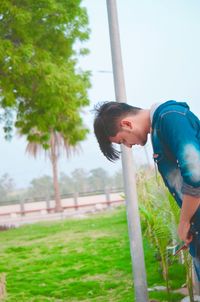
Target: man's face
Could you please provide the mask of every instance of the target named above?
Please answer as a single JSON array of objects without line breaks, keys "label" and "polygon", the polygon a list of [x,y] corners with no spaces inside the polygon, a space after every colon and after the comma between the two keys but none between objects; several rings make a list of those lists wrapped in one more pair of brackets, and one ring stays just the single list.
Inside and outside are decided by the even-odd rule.
[{"label": "man's face", "polygon": [[110,137],[110,140],[112,143],[123,144],[128,147],[131,148],[135,145],[139,145],[143,146],[145,145],[147,141],[147,137],[148,133],[144,130],[144,128],[139,126],[138,124],[137,126],[131,121],[129,121],[125,120],[124,122],[123,120],[120,126],[121,126],[119,131],[114,137]]}]

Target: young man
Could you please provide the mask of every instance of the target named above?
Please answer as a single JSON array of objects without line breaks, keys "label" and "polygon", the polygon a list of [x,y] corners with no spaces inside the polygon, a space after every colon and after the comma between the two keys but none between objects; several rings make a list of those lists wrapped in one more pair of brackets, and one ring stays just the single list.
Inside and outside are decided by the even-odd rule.
[{"label": "young man", "polygon": [[94,131],[100,148],[103,153],[110,161],[114,161],[119,158],[120,152],[115,149],[114,144],[123,144],[130,148],[135,145],[139,145],[144,146],[147,141],[148,134],[151,134],[152,143],[154,152],[153,158],[156,163],[166,185],[178,204],[181,208],[180,221],[178,228],[178,234],[180,239],[184,241],[186,245],[190,247],[190,252],[193,257],[196,270],[199,281],[200,281],[200,187],[200,121],[190,110],[188,104],[174,101],[168,101],[162,104],[155,104],[150,110],[145,110],[137,107],[133,107],[125,103],[109,102],[103,104],[98,108],[96,108],[96,116],[94,122]]}]

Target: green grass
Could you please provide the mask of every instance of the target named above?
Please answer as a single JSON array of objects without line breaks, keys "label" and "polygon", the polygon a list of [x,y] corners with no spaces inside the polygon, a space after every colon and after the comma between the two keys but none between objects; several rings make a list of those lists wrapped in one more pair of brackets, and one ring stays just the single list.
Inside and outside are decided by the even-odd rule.
[{"label": "green grass", "polygon": [[[5,272],[6,274],[8,296],[6,302],[44,302],[49,301],[53,302],[68,301],[72,302],[79,301],[84,301],[105,302],[109,301],[118,302],[126,302],[133,301],[133,294],[131,264],[125,210],[121,208],[110,212],[96,215],[90,218],[78,220],[74,219],[56,222],[28,225],[15,229],[0,233],[0,240],[1,244],[0,253],[0,272]],[[155,250],[144,239],[145,256],[147,269],[148,285],[150,287],[154,285],[164,285],[161,273],[159,261],[155,259]],[[179,288],[185,281],[185,276],[184,267],[174,262],[170,269],[170,282],[172,288]],[[167,294],[162,292],[151,292],[149,297],[158,299],[160,301],[167,301]],[[171,301],[177,302],[182,296],[179,294],[173,294]]]}]

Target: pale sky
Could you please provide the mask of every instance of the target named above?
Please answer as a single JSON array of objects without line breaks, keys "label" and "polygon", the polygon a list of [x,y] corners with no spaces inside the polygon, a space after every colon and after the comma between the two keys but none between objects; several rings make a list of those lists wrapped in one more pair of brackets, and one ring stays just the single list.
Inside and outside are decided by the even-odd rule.
[{"label": "pale sky", "polygon": [[[186,101],[194,112],[200,117],[200,64],[200,24],[199,20],[200,2],[195,0],[119,0],[117,2],[125,80],[128,103],[148,109],[153,103],[166,101],[172,99],[180,101]],[[89,107],[84,109],[84,122],[91,129],[91,133],[82,145],[82,153],[70,159],[62,158],[59,163],[59,170],[67,174],[78,168],[89,170],[99,167],[105,168],[111,175],[122,167],[120,162],[113,164],[106,160],[100,152],[94,136],[92,132],[93,114],[91,110],[95,104],[101,101],[115,100],[114,91],[107,15],[106,0],[83,0],[83,4],[88,11],[91,33],[90,41],[84,45],[90,49],[90,53],[87,58],[81,59],[80,64],[82,68],[92,71],[92,86],[89,92],[91,103]],[[25,153],[26,143],[21,139],[14,138],[10,143],[5,141],[1,131],[1,156],[0,175],[8,173],[13,177],[17,187],[26,187],[32,179],[40,177],[46,174],[51,175],[51,164],[42,156],[35,160]],[[134,158],[137,163],[146,161],[144,150],[138,146],[133,152]],[[149,141],[148,148],[151,157],[151,150]],[[109,71],[104,73],[99,71]]]}]

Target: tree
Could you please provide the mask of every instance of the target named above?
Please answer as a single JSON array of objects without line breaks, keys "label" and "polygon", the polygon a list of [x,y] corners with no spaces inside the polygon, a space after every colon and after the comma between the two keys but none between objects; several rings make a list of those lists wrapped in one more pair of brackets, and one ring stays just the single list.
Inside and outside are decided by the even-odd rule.
[{"label": "tree", "polygon": [[88,180],[88,176],[89,176],[88,172],[81,168],[77,169],[76,169],[71,173],[73,181],[73,186],[74,192],[80,193],[79,192],[83,193],[84,192],[88,192],[90,188],[89,187]]},{"label": "tree", "polygon": [[87,91],[90,86],[89,73],[81,71],[77,65],[78,56],[86,54],[88,49],[81,48],[75,52],[75,43],[87,40],[89,36],[88,21],[86,10],[81,5],[81,0],[50,0],[40,1],[30,0],[16,1],[9,0],[0,2],[0,105],[5,110],[3,116],[5,123],[4,129],[7,135],[12,129],[10,109],[15,109],[16,113],[15,125],[18,129],[20,134],[26,136],[31,152],[41,147],[45,149],[50,148],[49,153],[53,168],[54,184],[56,200],[56,210],[60,210],[59,192],[57,176],[57,160],[58,156],[56,148],[57,142],[61,139],[67,147],[76,146],[78,142],[84,140],[88,131],[84,125],[80,112],[84,106],[89,104]]},{"label": "tree", "polygon": [[114,188],[119,189],[123,188],[123,179],[122,170],[120,170],[118,171],[114,174],[112,178],[113,180],[113,184]]},{"label": "tree", "polygon": [[[73,148],[68,145],[68,142],[60,133],[56,132],[51,132],[50,141],[48,142],[50,146],[49,149],[45,150],[45,154],[48,155],[52,165],[53,183],[54,190],[55,196],[55,211],[58,212],[62,211],[62,207],[61,203],[59,186],[58,175],[58,160],[62,149],[65,149],[66,151],[67,156],[69,157],[72,151],[76,151],[75,150],[74,146]],[[44,149],[40,143],[30,142],[29,142],[27,146],[26,151],[32,155],[32,156],[36,157],[40,151],[44,150]]]},{"label": "tree", "polygon": [[72,193],[74,193],[74,185],[73,181],[71,177],[62,172],[60,174],[59,183],[60,191],[62,195]]},{"label": "tree", "polygon": [[92,170],[91,169],[90,174],[89,181],[91,189],[94,191],[94,190],[98,191],[99,190],[104,190],[111,187],[110,182],[111,182],[107,172],[102,168],[97,168]]},{"label": "tree", "polygon": [[51,177],[46,175],[39,178],[35,179],[32,180],[30,184],[31,184],[26,194],[29,197],[27,198],[42,199],[47,200],[53,193],[53,182]]},{"label": "tree", "polygon": [[9,193],[13,193],[12,192],[14,189],[15,185],[14,184],[14,180],[9,176],[10,175],[6,173],[4,174],[0,177],[0,201],[5,202],[3,201],[7,201]]},{"label": "tree", "polygon": [[84,139],[88,131],[84,126],[79,112],[82,107],[88,105],[89,101],[87,95],[87,90],[90,86],[89,79],[89,73],[81,71],[77,66],[77,56],[87,54],[87,50],[83,48],[75,52],[75,43],[87,40],[89,36],[88,21],[86,11],[81,5],[81,0],[47,0],[43,1],[27,0],[14,2],[10,0],[0,2],[0,104],[4,111],[1,117],[5,122],[4,130],[8,134],[12,129],[10,109],[15,109],[16,113],[16,117],[15,126],[20,129],[21,133],[27,136],[27,141],[40,143],[47,149],[52,131],[60,132],[70,145],[74,145],[79,141]]}]

